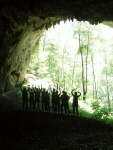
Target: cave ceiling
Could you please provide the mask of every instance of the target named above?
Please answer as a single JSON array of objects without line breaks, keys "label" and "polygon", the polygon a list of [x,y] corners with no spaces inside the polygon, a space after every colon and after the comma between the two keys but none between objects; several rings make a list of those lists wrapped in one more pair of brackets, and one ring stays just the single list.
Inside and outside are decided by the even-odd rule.
[{"label": "cave ceiling", "polygon": [[64,0],[0,0],[0,56],[0,91],[6,91],[14,87],[22,81],[25,74],[31,58],[32,50],[37,40],[42,36],[43,32],[49,28],[53,25],[54,26],[63,20],[65,22],[67,19],[71,21],[75,18],[79,21],[88,21],[93,24],[103,23],[112,27],[113,27],[113,1],[111,0],[68,0],[70,1]]},{"label": "cave ceiling", "polygon": [[[70,1],[64,0],[22,0],[1,0],[0,3],[0,16],[3,17],[3,16],[7,18],[7,17],[11,15],[13,17],[18,20],[19,18],[23,19],[24,17],[28,18],[28,16],[32,16],[35,15],[43,19],[47,18],[48,17],[55,17],[66,18],[70,19],[75,18],[80,21],[84,20],[84,21],[86,20],[92,23],[95,23],[105,21],[112,21],[113,19],[113,1],[111,0],[69,0]],[[15,18],[17,17],[18,15],[18,18]]]}]

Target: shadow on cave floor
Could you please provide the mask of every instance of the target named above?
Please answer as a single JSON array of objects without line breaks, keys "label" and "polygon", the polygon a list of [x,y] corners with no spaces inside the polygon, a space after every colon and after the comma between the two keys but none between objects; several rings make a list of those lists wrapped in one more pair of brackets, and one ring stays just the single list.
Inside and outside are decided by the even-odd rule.
[{"label": "shadow on cave floor", "polygon": [[64,149],[71,150],[76,150],[74,149],[80,150],[84,149],[85,150],[91,150],[95,149],[106,150],[113,150],[113,127],[102,123],[102,122],[94,120],[95,119],[89,119],[81,117],[78,117],[71,115],[52,114],[41,112],[28,112],[17,111],[13,112],[4,112],[0,113],[0,150],[66,150]]},{"label": "shadow on cave floor", "polygon": [[20,98],[20,93],[18,93],[18,89],[15,89],[15,91],[7,93],[7,94],[1,96],[0,99],[0,150],[76,150],[74,149],[81,150],[91,150],[95,149],[104,150],[113,150],[113,126],[110,126],[103,123],[99,121],[92,119],[85,118],[80,116],[78,117],[71,115],[52,114],[47,113],[34,111],[30,112],[24,112],[21,110],[22,106],[21,97]]}]

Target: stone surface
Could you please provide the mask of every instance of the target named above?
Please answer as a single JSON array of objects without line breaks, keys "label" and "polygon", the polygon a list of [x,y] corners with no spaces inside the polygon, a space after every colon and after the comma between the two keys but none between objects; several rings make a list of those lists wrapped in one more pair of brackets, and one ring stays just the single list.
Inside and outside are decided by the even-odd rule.
[{"label": "stone surface", "polygon": [[105,24],[112,26],[113,14],[113,1],[111,0],[106,1],[104,0],[96,1],[98,0],[72,0],[68,1],[64,0],[28,0],[1,0],[0,3],[0,59],[0,92],[7,91],[22,83],[25,74],[30,61],[31,56],[33,48],[37,40],[40,38],[44,31],[53,25],[53,26],[63,20],[69,19],[71,22],[75,18],[80,21],[82,20],[86,20],[93,24],[96,24],[104,21],[104,25]]}]

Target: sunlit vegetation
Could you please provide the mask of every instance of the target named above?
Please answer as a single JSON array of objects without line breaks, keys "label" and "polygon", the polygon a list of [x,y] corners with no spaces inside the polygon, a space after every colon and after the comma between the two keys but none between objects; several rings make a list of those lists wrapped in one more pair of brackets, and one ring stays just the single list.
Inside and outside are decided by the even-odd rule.
[{"label": "sunlit vegetation", "polygon": [[39,78],[37,79],[46,80],[50,85],[54,85],[58,84],[61,88],[66,90],[71,98],[70,91],[74,88],[82,93],[79,101],[79,105],[81,109],[80,114],[88,116],[88,114],[95,118],[99,118],[103,119],[109,118],[113,119],[112,113],[113,111],[113,83],[112,85],[113,77],[113,42],[112,44],[113,38],[113,29],[109,27],[102,24],[96,25],[91,25],[87,22],[79,22],[75,20],[74,22],[61,22],[60,25],[56,25],[55,28],[51,28],[43,34],[41,38],[36,44],[33,51],[32,60],[29,66],[27,73],[30,73],[35,75]]}]

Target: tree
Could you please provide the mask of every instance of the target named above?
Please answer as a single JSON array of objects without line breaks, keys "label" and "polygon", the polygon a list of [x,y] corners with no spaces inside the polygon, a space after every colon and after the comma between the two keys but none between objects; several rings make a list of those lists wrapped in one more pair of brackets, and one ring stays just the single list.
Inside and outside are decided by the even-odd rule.
[{"label": "tree", "polygon": [[[89,24],[87,25],[87,23],[84,27],[84,24],[82,22],[78,22],[78,30],[75,32],[74,33],[75,37],[77,33],[78,35],[78,43],[79,41],[78,55],[80,52],[81,57],[82,73],[82,78],[83,94],[83,100],[87,99],[86,98],[86,96],[88,88],[87,89],[88,85],[88,58],[90,49],[91,35],[91,31],[89,30],[90,28],[89,29]],[[85,27],[87,26],[87,28]]]},{"label": "tree", "polygon": [[92,52],[91,56],[92,68],[93,82],[93,99],[97,99],[97,86],[95,74],[94,63],[94,57]]}]

